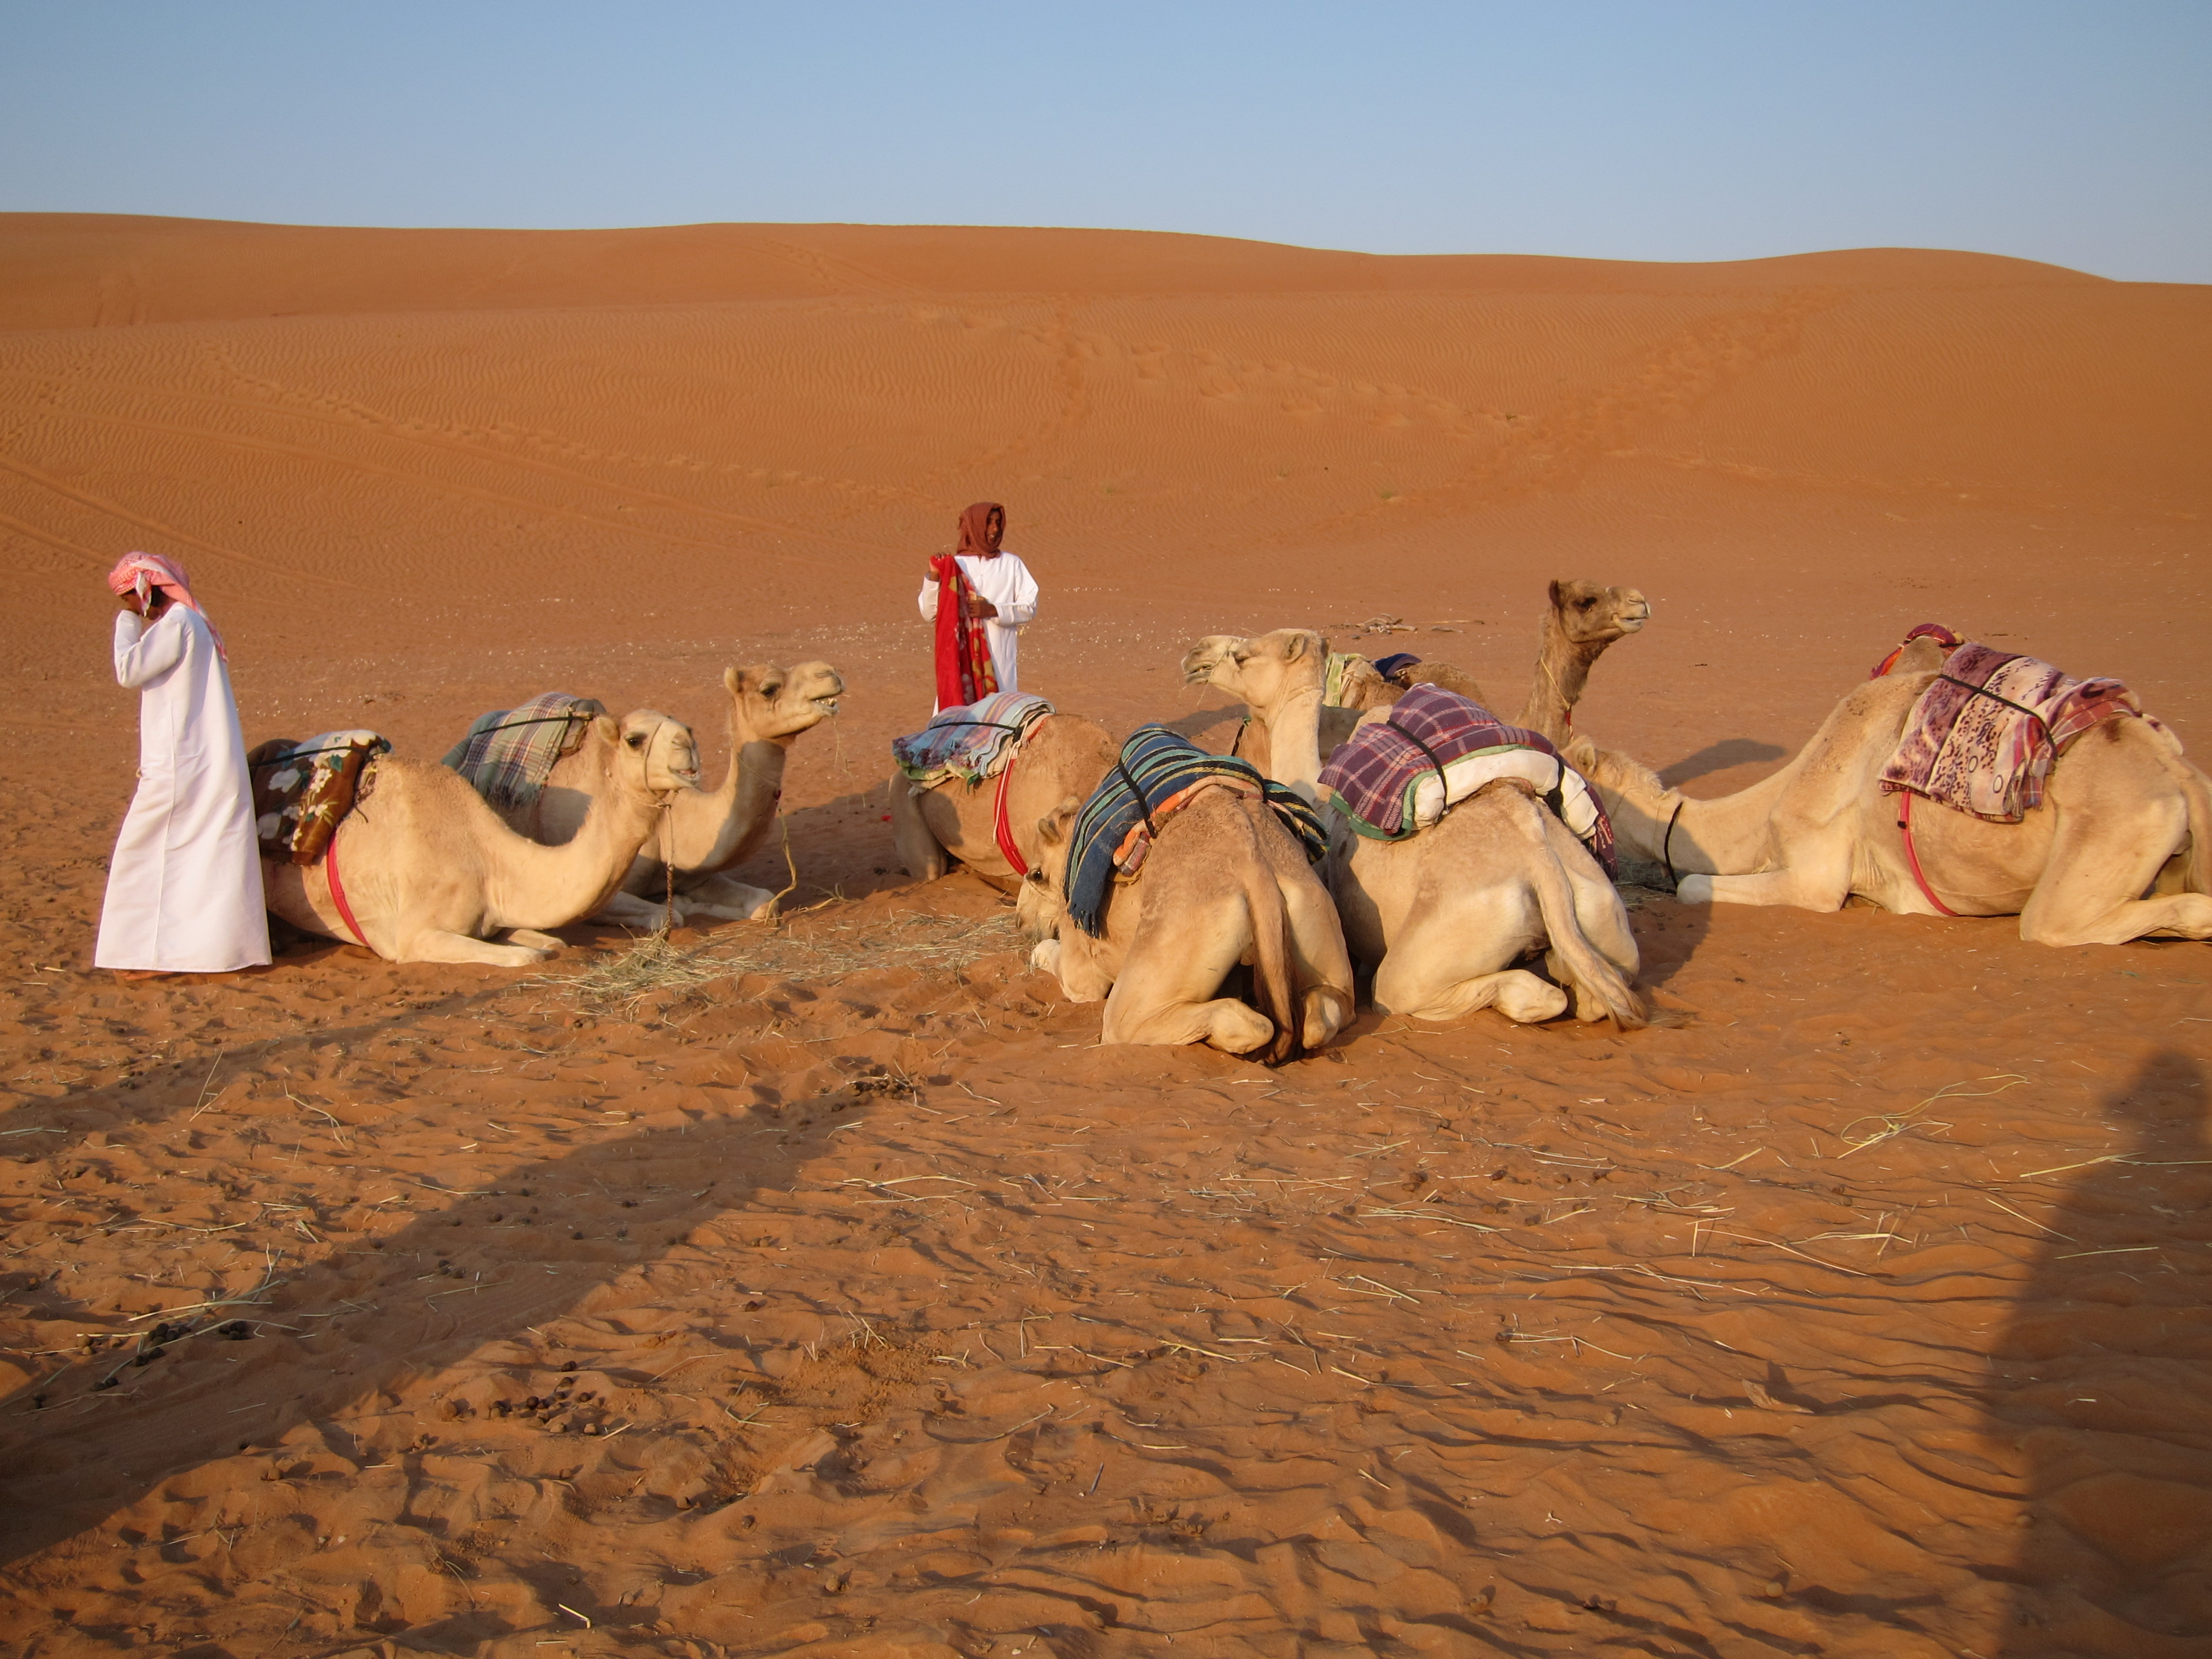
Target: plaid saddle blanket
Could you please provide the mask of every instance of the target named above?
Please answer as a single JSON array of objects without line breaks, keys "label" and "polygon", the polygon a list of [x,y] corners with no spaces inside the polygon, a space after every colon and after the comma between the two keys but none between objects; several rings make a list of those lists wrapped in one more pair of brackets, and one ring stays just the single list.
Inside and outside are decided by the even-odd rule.
[{"label": "plaid saddle blanket", "polygon": [[1325,854],[1328,841],[1318,816],[1302,799],[1281,785],[1265,780],[1249,762],[1207,752],[1164,726],[1142,726],[1124,743],[1115,766],[1083,806],[1075,821],[1069,857],[1067,886],[1069,915],[1078,927],[1095,938],[1103,933],[1104,912],[1115,879],[1134,879],[1164,821],[1208,788],[1224,787],[1267,803],[1312,863]]},{"label": "plaid saddle blanket", "polygon": [[512,710],[490,712],[477,718],[461,741],[442,757],[441,763],[463,775],[490,805],[500,811],[534,804],[557,761],[578,747],[591,721],[606,712],[599,702],[562,693],[546,693]]},{"label": "plaid saddle blanket", "polygon": [[252,787],[258,842],[264,858],[286,858],[298,866],[311,866],[320,859],[338,824],[369,790],[368,763],[391,750],[391,742],[373,731],[357,729],[325,733],[303,742],[277,738],[258,744],[246,756]]},{"label": "plaid saddle blanket", "polygon": [[1500,777],[1520,778],[1533,786],[1557,817],[1584,843],[1610,876],[1617,868],[1610,821],[1588,781],[1560,758],[1554,745],[1540,733],[1504,723],[1472,700],[1433,684],[1417,684],[1393,706],[1386,720],[1361,725],[1328,762],[1318,785],[1358,833],[1376,839],[1401,840],[1438,822],[1449,807]]},{"label": "plaid saddle blanket", "polygon": [[951,707],[942,710],[920,732],[890,739],[895,761],[917,793],[950,779],[957,778],[972,787],[1000,773],[1040,720],[1054,713],[1053,706],[1042,697],[1016,692],[998,692],[971,704]]},{"label": "plaid saddle blanket", "polygon": [[2179,740],[2158,720],[2144,714],[2133,693],[2120,681],[2108,678],[2072,679],[2048,663],[1969,641],[1951,652],[1941,673],[1916,702],[1896,752],[1880,776],[1884,792],[1909,791],[1990,821],[2015,823],[2042,802],[2051,767],[2069,743],[2098,724],[2118,718],[2142,718],[2179,751]]}]

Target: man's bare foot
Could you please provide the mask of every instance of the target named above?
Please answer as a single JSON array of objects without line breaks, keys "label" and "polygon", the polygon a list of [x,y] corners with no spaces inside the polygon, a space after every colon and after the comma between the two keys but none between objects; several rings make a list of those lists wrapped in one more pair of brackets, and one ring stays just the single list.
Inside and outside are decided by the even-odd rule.
[{"label": "man's bare foot", "polygon": [[161,970],[112,969],[112,973],[118,980],[132,981],[143,980],[161,976]]}]

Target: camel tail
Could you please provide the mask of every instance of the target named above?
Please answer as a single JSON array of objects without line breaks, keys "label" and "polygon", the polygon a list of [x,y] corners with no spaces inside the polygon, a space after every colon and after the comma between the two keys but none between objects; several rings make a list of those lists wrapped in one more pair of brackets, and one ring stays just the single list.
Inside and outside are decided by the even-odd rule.
[{"label": "camel tail", "polygon": [[[1577,990],[1596,999],[1620,1030],[1640,1029],[1648,1023],[1648,1008],[1640,993],[1616,965],[1592,944],[1583,932],[1575,904],[1572,885],[1540,821],[1535,826],[1538,851],[1531,873],[1550,945],[1562,960]],[[1530,810],[1541,814],[1546,809],[1531,800]]]},{"label": "camel tail", "polygon": [[1254,835],[1246,868],[1246,895],[1254,936],[1253,989],[1259,1009],[1274,1024],[1274,1033],[1262,1057],[1267,1064],[1276,1066],[1302,1054],[1300,1014],[1291,949],[1289,915],[1273,870],[1259,842],[1262,828],[1258,816],[1271,811],[1264,803],[1247,799],[1243,805]]}]

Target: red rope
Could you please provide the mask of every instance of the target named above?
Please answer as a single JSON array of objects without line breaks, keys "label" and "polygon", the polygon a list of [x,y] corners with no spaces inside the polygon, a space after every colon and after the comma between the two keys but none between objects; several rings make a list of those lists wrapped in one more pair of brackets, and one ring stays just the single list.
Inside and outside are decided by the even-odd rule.
[{"label": "red rope", "polygon": [[337,854],[339,835],[335,830],[326,848],[324,861],[331,896],[345,925],[354,933],[354,941],[367,948],[371,948],[348,902],[339,872]]},{"label": "red rope", "polygon": [[1016,748],[1008,757],[998,776],[994,800],[994,833],[998,847],[1018,878],[1026,878],[1030,870],[1013,837],[1008,817],[1007,797],[1009,784],[1019,757],[1019,749]]},{"label": "red rope", "polygon": [[1922,893],[1941,915],[1948,917],[1957,917],[1960,914],[1944,904],[1929,885],[1917,855],[1911,829],[1911,816],[1913,791],[1901,789],[1898,793],[1899,803],[1898,821],[1911,873]]}]

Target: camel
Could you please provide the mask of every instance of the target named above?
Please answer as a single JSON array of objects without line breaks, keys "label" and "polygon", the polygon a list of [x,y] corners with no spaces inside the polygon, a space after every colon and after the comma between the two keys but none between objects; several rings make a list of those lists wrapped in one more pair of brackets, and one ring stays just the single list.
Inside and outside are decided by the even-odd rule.
[{"label": "camel", "polygon": [[[1644,1024],[1644,1006],[1632,982],[1640,961],[1624,904],[1596,860],[1527,787],[1501,779],[1458,803],[1437,823],[1400,842],[1378,842],[1336,824],[1324,871],[1353,957],[1376,966],[1372,1000],[1377,1008],[1427,1020],[1450,1020],[1489,1006],[1520,1024],[1551,1018],[1570,1006],[1586,1023],[1609,1018],[1624,1030]],[[1184,659],[1186,679],[1217,684],[1241,696],[1267,731],[1277,781],[1313,799],[1322,763],[1315,743],[1327,647],[1316,633],[1290,629],[1224,645],[1220,636],[1201,641]],[[1555,984],[1512,965],[1541,947]],[[1387,720],[1388,709],[1374,709],[1363,720]]]},{"label": "camel", "polygon": [[[921,880],[941,878],[956,858],[991,885],[1012,893],[1023,878],[1000,851],[997,838],[999,778],[971,787],[952,779],[916,794],[904,774],[895,770],[887,784],[896,851],[906,873]],[[1036,828],[1056,803],[1066,798],[1085,800],[1115,763],[1120,746],[1103,726],[1082,717],[1054,713],[1035,725],[1009,765],[1012,775],[1004,775],[1006,823],[1026,868],[1035,868],[1042,850]]]},{"label": "camel", "polygon": [[[1553,580],[1541,623],[1535,671],[1517,723],[1563,746],[1571,734],[1572,709],[1583,694],[1591,666],[1613,642],[1643,628],[1651,611],[1641,591],[1577,580]],[[1488,708],[1489,701],[1474,677],[1450,663],[1419,662],[1386,679],[1365,659],[1358,659],[1345,675],[1340,704],[1322,704],[1319,724],[1319,756],[1324,763],[1349,736],[1364,711],[1389,705],[1414,684],[1432,684]],[[1270,763],[1264,727],[1249,720],[1240,731],[1232,751],[1267,775]],[[1209,636],[1199,647],[1218,646],[1231,636]]]},{"label": "camel", "polygon": [[[1206,789],[1164,824],[1133,882],[1117,885],[1107,905],[1102,939],[1085,933],[1066,917],[1066,868],[1079,799],[1069,796],[1032,827],[1041,854],[1016,896],[1018,919],[1034,945],[1032,964],[1054,975],[1074,1002],[1105,1000],[1102,1042],[1176,1045],[1202,1042],[1235,1055],[1264,1053],[1270,1064],[1324,1047],[1352,1019],[1356,1006],[1352,964],[1334,906],[1299,846],[1264,802],[1224,789]],[[1239,963],[1250,964],[1257,1007],[1219,994],[1224,981]]]},{"label": "camel", "polygon": [[1571,735],[1571,711],[1582,697],[1591,666],[1612,643],[1642,629],[1650,617],[1650,606],[1640,590],[1620,586],[1603,587],[1583,580],[1553,580],[1549,586],[1547,607],[1540,624],[1540,645],[1535,672],[1516,724],[1540,732],[1564,750]]},{"label": "camel", "polygon": [[[790,746],[799,736],[835,713],[846,688],[839,672],[825,662],[808,661],[787,669],[771,665],[726,668],[722,680],[730,699],[731,762],[719,787],[678,788],[623,882],[594,916],[599,921],[659,928],[696,915],[740,921],[772,915],[776,895],[721,874],[757,852],[774,822]],[[564,845],[585,822],[591,797],[574,779],[586,777],[572,755],[557,762],[535,805],[507,813],[509,826],[547,845]],[[672,866],[674,912],[668,908]]]},{"label": "camel", "polygon": [[[2142,720],[2126,717],[2096,726],[2069,745],[2051,769],[2044,802],[2016,823],[1995,823],[1923,799],[1911,818],[1912,851],[1935,896],[1955,915],[2017,916],[2023,939],[2056,945],[2119,943],[2152,935],[2212,939],[2212,786],[2170,741]],[[1603,799],[1622,848],[1666,868],[1685,903],[1731,902],[1835,910],[1856,896],[1900,915],[1940,915],[1912,873],[1895,796],[1879,788],[1879,775],[1897,750],[1915,704],[1943,664],[1943,647],[1925,637],[1905,647],[1887,676],[1862,684],[1844,696],[1801,752],[1771,777],[1731,796],[1700,800],[1665,787],[1650,770],[1628,757],[1578,739],[1575,757]]]},{"label": "camel", "polygon": [[[665,795],[696,782],[696,757],[689,774],[667,763],[670,756],[696,755],[687,728],[648,709],[617,720],[600,715],[587,727],[569,777],[592,803],[580,831],[562,847],[544,847],[508,828],[463,777],[441,764],[380,757],[365,773],[356,808],[342,821],[323,860],[307,866],[264,858],[265,899],[270,912],[305,931],[366,945],[395,962],[465,962],[516,968],[544,960],[563,944],[545,932],[592,915],[616,889],[657,822]],[[334,866],[354,925],[350,927],[331,891]]]}]

